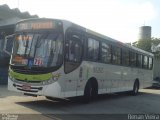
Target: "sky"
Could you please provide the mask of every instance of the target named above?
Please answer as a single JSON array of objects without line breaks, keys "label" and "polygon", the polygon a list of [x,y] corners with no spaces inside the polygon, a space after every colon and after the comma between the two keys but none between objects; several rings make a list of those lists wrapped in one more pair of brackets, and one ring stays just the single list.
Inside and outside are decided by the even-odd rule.
[{"label": "sky", "polygon": [[139,34],[139,27],[144,25],[153,27],[152,28],[152,37],[160,38],[160,27],[159,23],[160,19],[160,10],[159,6],[160,4],[160,0],[0,0],[0,5],[5,4],[7,4],[11,9],[14,8],[18,8],[22,12],[28,11],[31,15],[37,15],[40,17],[50,18],[63,19],[68,20],[97,32],[125,43],[131,43],[138,40]]}]

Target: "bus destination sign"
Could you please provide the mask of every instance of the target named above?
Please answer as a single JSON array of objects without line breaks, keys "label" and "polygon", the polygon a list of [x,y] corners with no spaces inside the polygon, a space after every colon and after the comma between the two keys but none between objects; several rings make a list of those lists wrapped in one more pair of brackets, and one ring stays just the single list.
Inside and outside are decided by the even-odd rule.
[{"label": "bus destination sign", "polygon": [[53,21],[27,21],[29,22],[25,22],[19,23],[17,24],[16,27],[15,31],[28,30],[32,30],[47,29],[54,29],[55,27],[55,25]]}]

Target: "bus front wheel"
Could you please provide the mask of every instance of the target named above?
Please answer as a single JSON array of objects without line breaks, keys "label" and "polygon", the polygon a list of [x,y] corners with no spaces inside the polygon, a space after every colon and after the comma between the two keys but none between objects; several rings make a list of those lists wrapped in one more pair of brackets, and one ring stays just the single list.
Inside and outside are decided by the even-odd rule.
[{"label": "bus front wheel", "polygon": [[132,94],[135,95],[137,95],[139,90],[139,81],[137,80],[134,82]]},{"label": "bus front wheel", "polygon": [[92,81],[94,80],[89,80],[91,81],[87,81],[89,82],[87,83],[84,91],[83,101],[84,103],[88,103],[93,99],[91,98],[95,99],[97,97],[98,93],[98,86],[96,80]]}]

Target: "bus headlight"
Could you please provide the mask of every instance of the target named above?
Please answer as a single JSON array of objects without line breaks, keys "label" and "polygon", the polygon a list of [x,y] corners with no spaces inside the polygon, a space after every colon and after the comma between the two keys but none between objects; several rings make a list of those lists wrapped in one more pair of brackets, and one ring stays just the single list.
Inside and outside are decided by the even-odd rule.
[{"label": "bus headlight", "polygon": [[55,81],[56,81],[60,78],[61,74],[59,73],[57,74],[53,74],[52,76],[52,80]]},{"label": "bus headlight", "polygon": [[42,85],[49,84],[54,83],[52,82],[58,81],[59,77],[60,79],[60,74],[55,74],[51,76],[53,77],[48,80],[42,82]]},{"label": "bus headlight", "polygon": [[58,77],[52,77],[53,82],[54,81],[57,81],[58,79]]},{"label": "bus headlight", "polygon": [[52,79],[45,81],[42,82],[42,85],[44,85],[52,83]]}]

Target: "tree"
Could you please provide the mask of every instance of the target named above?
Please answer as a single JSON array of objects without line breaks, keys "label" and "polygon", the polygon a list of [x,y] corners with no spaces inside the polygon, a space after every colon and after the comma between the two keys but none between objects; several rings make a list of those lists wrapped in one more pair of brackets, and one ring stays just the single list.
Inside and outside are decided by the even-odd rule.
[{"label": "tree", "polygon": [[[153,38],[155,37],[151,38],[151,40],[146,39],[148,40],[142,39],[141,39],[133,43],[132,45],[136,47],[144,50],[150,52],[152,52],[151,48],[152,44],[156,46],[159,44],[160,44],[160,38]],[[154,54],[156,58],[160,58],[160,51],[155,52]]]},{"label": "tree", "polygon": [[154,38],[154,36],[151,40],[154,45],[158,45],[160,42],[160,38]]},{"label": "tree", "polygon": [[151,46],[153,43],[156,47],[160,42],[160,38],[151,38],[151,40],[149,40],[141,39],[133,43],[132,45],[136,47],[144,50],[149,52],[153,52],[151,50]]},{"label": "tree", "polygon": [[137,44],[137,47],[146,51],[151,52],[151,40],[139,40]]}]

